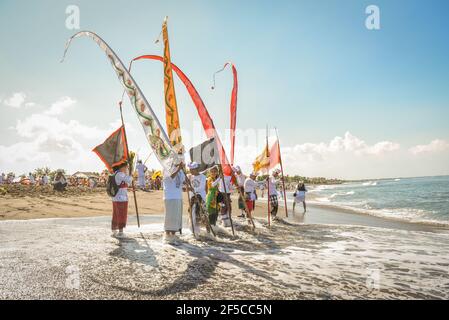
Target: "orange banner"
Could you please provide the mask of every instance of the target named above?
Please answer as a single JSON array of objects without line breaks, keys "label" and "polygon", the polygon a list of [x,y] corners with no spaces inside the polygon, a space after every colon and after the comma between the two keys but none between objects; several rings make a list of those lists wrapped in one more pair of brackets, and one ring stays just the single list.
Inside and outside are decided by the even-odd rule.
[{"label": "orange banner", "polygon": [[165,101],[166,119],[167,131],[171,143],[175,148],[175,150],[182,150],[182,141],[180,129],[180,125],[175,91],[173,79],[173,75],[171,61],[167,25],[167,17],[163,23],[162,27],[162,31],[164,46],[164,93]]}]

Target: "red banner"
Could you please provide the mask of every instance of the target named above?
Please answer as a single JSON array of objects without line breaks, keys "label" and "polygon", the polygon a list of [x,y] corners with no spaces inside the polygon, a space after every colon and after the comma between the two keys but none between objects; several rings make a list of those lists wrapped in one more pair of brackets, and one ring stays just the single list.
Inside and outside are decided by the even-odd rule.
[{"label": "red banner", "polygon": [[[184,84],[196,108],[204,129],[205,133],[208,138],[215,138],[220,157],[220,161],[223,167],[223,171],[225,175],[231,175],[232,170],[228,160],[223,146],[219,137],[212,119],[204,103],[196,89],[192,83],[188,78],[176,65],[172,63],[171,65],[173,70]],[[132,59],[130,66],[130,71],[132,62],[143,59],[150,60],[157,60],[161,62],[164,61],[163,57],[156,55],[143,55]]]}]

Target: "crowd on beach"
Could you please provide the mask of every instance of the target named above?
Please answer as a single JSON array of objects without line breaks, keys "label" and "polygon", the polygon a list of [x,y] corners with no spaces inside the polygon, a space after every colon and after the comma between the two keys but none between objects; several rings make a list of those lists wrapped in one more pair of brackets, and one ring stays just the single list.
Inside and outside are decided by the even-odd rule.
[{"label": "crowd on beach", "polygon": [[62,192],[66,190],[67,186],[84,186],[94,188],[98,185],[98,178],[94,177],[90,177],[80,178],[74,175],[72,176],[66,176],[62,170],[57,170],[51,177],[48,173],[44,173],[40,175],[34,174],[30,172],[28,175],[24,175],[17,177],[12,173],[7,174],[6,176],[3,172],[0,176],[0,185],[12,185],[17,184],[29,186],[42,187],[46,187],[51,186],[56,191],[60,191]]},{"label": "crowd on beach", "polygon": [[[281,179],[280,170],[275,170],[263,180],[257,180],[258,173],[252,172],[248,175],[244,174],[239,166],[232,166],[232,175],[224,176],[220,166],[214,166],[206,171],[200,172],[200,164],[191,161],[187,166],[181,161],[173,172],[164,171],[159,175],[164,193],[165,217],[164,228],[166,241],[171,242],[176,241],[177,233],[182,233],[183,190],[188,193],[191,228],[194,235],[198,237],[203,226],[208,236],[220,225],[225,228],[232,228],[232,200],[231,195],[235,192],[238,196],[238,207],[240,211],[238,217],[246,219],[248,224],[254,226],[252,215],[258,195],[257,191],[261,192],[262,198],[266,192],[269,203],[269,213],[273,221],[278,220],[279,197],[285,197],[285,193],[277,190],[286,191],[281,188]],[[113,168],[114,173],[111,184],[106,187],[117,190],[111,196],[113,204],[112,227],[113,237],[121,238],[125,236],[122,230],[126,227],[128,207],[128,187],[132,184],[134,177],[129,172],[127,162]],[[137,186],[142,189],[146,189],[146,178],[148,170],[141,161],[136,164]],[[295,204],[303,204],[304,214],[306,211],[305,195],[307,191],[303,183],[299,182],[293,195]]]}]

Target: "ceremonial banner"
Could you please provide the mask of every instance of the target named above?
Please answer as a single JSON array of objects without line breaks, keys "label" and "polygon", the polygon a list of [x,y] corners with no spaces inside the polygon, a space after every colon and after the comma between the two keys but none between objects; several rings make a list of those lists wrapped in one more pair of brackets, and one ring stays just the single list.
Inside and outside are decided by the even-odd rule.
[{"label": "ceremonial banner", "polygon": [[112,133],[104,142],[93,149],[92,151],[96,153],[103,162],[109,171],[109,172],[113,173],[113,167],[120,165],[127,161],[128,150],[127,149],[125,137],[124,127],[122,126]]},{"label": "ceremonial banner", "polygon": [[92,38],[105,53],[125,90],[144,130],[147,139],[157,158],[163,167],[171,172],[175,169],[174,164],[178,162],[178,156],[171,144],[167,135],[164,130],[150,105],[135,81],[120,59],[105,41],[93,32],[87,31],[81,31],[72,36],[67,42],[62,62],[64,59],[71,43],[74,38],[85,36]]},{"label": "ceremonial banner", "polygon": [[199,164],[198,171],[202,172],[216,165],[221,164],[218,155],[218,151],[216,147],[215,139],[212,138],[195,147],[191,148],[189,152],[191,161]]},{"label": "ceremonial banner", "polygon": [[[187,76],[174,64],[172,64],[172,69],[177,75],[184,84],[197,110],[199,116],[202,123],[203,128],[208,138],[215,138],[216,143],[220,158],[220,161],[222,165],[224,174],[228,176],[231,175],[232,170],[225,152],[224,148],[218,135],[212,119],[202,99],[194,86]],[[130,64],[130,71],[133,62],[139,60],[145,59],[146,60],[157,60],[163,62],[163,57],[155,55],[143,55],[133,59]]]},{"label": "ceremonial banner", "polygon": [[237,117],[237,106],[238,84],[238,80],[237,71],[233,63],[228,62],[224,65],[222,69],[214,73],[214,84],[212,88],[213,90],[215,87],[215,75],[218,73],[223,71],[227,66],[231,66],[233,74],[233,86],[231,94],[230,109],[230,136],[231,146],[230,157],[231,165],[235,164],[234,163],[235,136],[236,125]]},{"label": "ceremonial banner", "polygon": [[182,142],[180,130],[180,125],[175,92],[172,69],[170,53],[168,34],[167,25],[167,17],[163,23],[162,27],[162,31],[164,46],[164,94],[165,100],[166,120],[167,130],[171,144],[174,146],[175,150],[182,150]]},{"label": "ceremonial banner", "polygon": [[265,172],[273,168],[278,164],[280,163],[279,142],[277,139],[274,144],[270,147],[267,144],[262,153],[257,157],[253,163],[253,168],[254,172],[264,171]]}]

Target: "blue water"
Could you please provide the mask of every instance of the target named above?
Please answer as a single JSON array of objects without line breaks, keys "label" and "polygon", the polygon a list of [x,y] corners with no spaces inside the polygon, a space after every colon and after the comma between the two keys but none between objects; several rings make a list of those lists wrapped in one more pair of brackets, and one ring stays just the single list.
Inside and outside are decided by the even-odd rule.
[{"label": "blue water", "polygon": [[412,222],[449,225],[449,176],[442,176],[438,177],[429,177],[375,180],[369,181],[345,183],[340,185],[309,187],[310,195],[313,195],[314,202],[324,205],[344,208],[358,212],[387,218],[407,221]]}]

